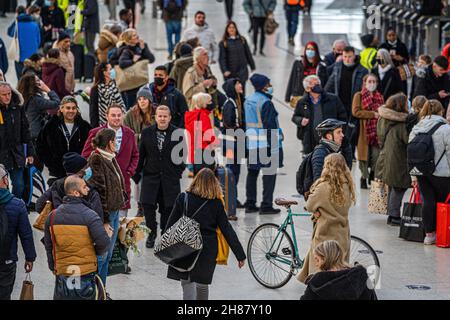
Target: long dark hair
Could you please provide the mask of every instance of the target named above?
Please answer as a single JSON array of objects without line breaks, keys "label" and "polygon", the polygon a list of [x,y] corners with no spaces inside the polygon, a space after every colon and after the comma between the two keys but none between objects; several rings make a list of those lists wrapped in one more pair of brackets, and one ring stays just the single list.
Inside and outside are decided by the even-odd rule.
[{"label": "long dark hair", "polygon": [[24,105],[26,105],[33,96],[37,95],[40,91],[38,87],[37,86],[36,75],[32,72],[26,72],[19,80],[17,89],[22,95],[24,99]]},{"label": "long dark hair", "polygon": [[225,48],[227,45],[227,41],[229,37],[228,31],[227,31],[230,25],[232,25],[235,27],[236,31],[236,37],[240,39],[242,40],[240,41],[244,41],[242,36],[240,34],[236,24],[234,21],[229,21],[226,25],[224,33],[222,39],[222,43],[223,41]]},{"label": "long dark hair", "polygon": [[107,128],[105,128],[98,131],[96,135],[92,141],[92,145],[94,148],[98,148],[100,149],[105,150],[108,145],[111,141],[114,141],[116,135],[114,130]]},{"label": "long dark hair", "polygon": [[[303,56],[302,56],[305,67],[317,67],[321,59],[319,49],[317,43],[313,41],[310,41],[305,45],[304,50]],[[314,58],[313,64],[310,63],[306,56],[306,49],[309,45],[313,46],[315,53],[316,51],[316,55]]]},{"label": "long dark hair", "polygon": [[106,62],[100,62],[94,69],[94,83],[93,88],[97,88],[99,84],[103,83],[105,82],[105,78],[104,73],[107,69],[107,66],[110,64]]}]

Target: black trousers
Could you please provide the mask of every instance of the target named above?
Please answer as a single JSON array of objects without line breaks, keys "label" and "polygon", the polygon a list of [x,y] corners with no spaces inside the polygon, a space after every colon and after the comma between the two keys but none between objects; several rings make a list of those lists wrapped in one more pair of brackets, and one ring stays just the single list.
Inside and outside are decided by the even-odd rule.
[{"label": "black trousers", "polygon": [[167,205],[164,203],[164,199],[162,190],[162,186],[160,186],[158,195],[157,200],[155,204],[142,204],[144,210],[144,214],[147,227],[151,230],[151,233],[156,239],[157,233],[158,224],[156,220],[156,211],[158,210],[161,216],[160,225],[161,233],[164,231],[169,217],[171,213],[173,205]]},{"label": "black trousers", "polygon": [[426,234],[427,233],[436,232],[436,203],[440,202],[444,202],[446,198],[450,192],[450,177],[424,176],[418,176],[417,179],[418,179],[419,189],[422,195],[423,199],[423,204],[422,211],[423,221]]},{"label": "black trousers", "polygon": [[0,264],[0,300],[11,300],[11,296],[14,286],[16,275],[17,264],[18,263],[14,262],[10,264]]},{"label": "black trousers", "polygon": [[256,51],[258,47],[258,35],[259,31],[261,33],[260,40],[260,44],[259,48],[261,52],[262,51],[264,47],[265,41],[265,36],[264,27],[266,19],[265,17],[254,17],[252,18],[253,36],[254,50]]},{"label": "black trousers", "polygon": [[233,10],[234,0],[225,0],[224,3],[225,3],[225,7],[228,20],[232,20],[233,12]]},{"label": "black trousers", "polygon": [[[257,179],[259,174],[261,170],[254,170],[248,169],[246,184],[246,201],[245,206],[247,207],[256,205],[257,195]],[[263,198],[261,204],[261,209],[268,208],[272,208],[273,204],[273,195],[275,187],[276,181],[276,175],[263,175]]]}]

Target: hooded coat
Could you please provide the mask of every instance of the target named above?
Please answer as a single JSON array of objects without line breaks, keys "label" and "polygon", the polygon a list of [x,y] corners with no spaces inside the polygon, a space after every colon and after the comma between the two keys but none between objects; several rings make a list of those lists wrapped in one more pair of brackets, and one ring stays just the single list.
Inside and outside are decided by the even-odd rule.
[{"label": "hooded coat", "polygon": [[383,106],[378,109],[379,117],[377,128],[377,135],[382,146],[380,152],[375,171],[375,177],[381,180],[391,187],[402,188],[406,189],[410,187],[411,181],[407,165],[407,154],[406,150],[408,142],[408,135],[405,122],[408,115],[407,113],[398,112]]},{"label": "hooded coat", "polygon": [[176,87],[178,90],[182,91],[183,89],[183,80],[186,73],[189,68],[193,66],[194,63],[192,54],[188,56],[184,57],[182,57],[176,60],[172,69],[169,76],[175,81]]},{"label": "hooded coat", "polygon": [[218,60],[218,46],[216,42],[215,35],[213,31],[206,22],[203,26],[199,26],[195,24],[191,27],[185,30],[182,36],[181,41],[186,41],[197,37],[201,46],[205,48],[208,52],[209,59],[211,63]]},{"label": "hooded coat", "polygon": [[75,87],[75,82],[74,67],[75,59],[73,53],[69,50],[65,51],[61,48],[58,46],[58,42],[54,42],[53,48],[58,48],[60,51],[60,59],[61,65],[64,69],[66,71],[65,76],[65,87],[67,91],[72,92],[74,91]]},{"label": "hooded coat", "polygon": [[445,123],[436,130],[432,136],[433,144],[435,153],[434,156],[434,163],[437,164],[436,169],[433,174],[434,176],[443,177],[450,177],[450,126],[447,121],[443,117],[436,115],[430,115],[419,121],[419,122],[412,130],[409,136],[409,143],[413,140],[417,134],[422,133],[429,132],[433,127],[439,123]]},{"label": "hooded coat", "polygon": [[115,48],[118,41],[118,37],[108,30],[106,29],[102,29],[104,30],[101,30],[98,43],[98,47],[96,52],[99,63],[106,62],[108,61],[108,53],[111,49]]},{"label": "hooded coat", "polygon": [[307,255],[302,269],[297,277],[299,281],[304,283],[309,275],[317,272],[314,260],[313,251],[315,247],[324,241],[329,240],[334,240],[338,242],[343,250],[343,254],[345,261],[349,261],[351,239],[350,238],[350,230],[348,216],[349,210],[351,206],[351,196],[348,184],[343,184],[343,193],[346,200],[343,206],[339,207],[330,201],[331,187],[329,182],[321,182],[312,189],[305,206],[306,210],[311,213],[320,212],[320,216],[316,221],[313,230],[311,246]]},{"label": "hooded coat", "polygon": [[235,86],[239,79],[229,79],[223,84],[223,88],[225,92],[227,99],[223,107],[222,115],[223,125],[223,132],[227,129],[234,129],[241,128],[245,131],[245,121],[244,100],[241,95],[241,109],[240,111],[238,105],[236,102],[238,95],[236,91]]},{"label": "hooded coat", "polygon": [[[34,18],[29,15],[22,14],[17,17],[18,25],[18,29],[19,51],[20,49],[19,58],[19,62],[24,62],[25,59],[29,58],[32,54],[37,53],[41,43],[41,32],[39,27]],[[16,26],[15,20],[10,26],[7,31],[9,37],[14,37]]]},{"label": "hooded coat", "polygon": [[67,140],[64,131],[63,124],[64,120],[62,115],[53,115],[46,124],[40,133],[37,142],[37,153],[39,158],[45,165],[48,168],[50,176],[60,178],[64,177],[66,173],[62,163],[64,154],[68,152],[74,152],[81,154],[82,151],[89,134],[89,131],[92,129],[89,123],[82,119],[81,115],[78,115],[75,119],[74,126],[69,139]]},{"label": "hooded coat", "polygon": [[42,79],[48,86],[52,90],[56,92],[60,99],[70,94],[70,92],[66,89],[65,84],[65,74],[66,72],[64,68],[62,67],[60,59],[48,58],[44,61],[42,67]]},{"label": "hooded coat", "polygon": [[7,106],[0,104],[0,111],[1,115],[0,124],[0,158],[2,163],[8,171],[17,168],[23,168],[25,164],[24,144],[27,145],[27,156],[34,156],[34,150],[31,138],[29,124],[23,105],[23,97],[16,89],[11,88],[12,95],[10,104]]},{"label": "hooded coat", "polygon": [[358,265],[355,267],[337,271],[326,271],[318,272],[307,281],[307,287],[303,295],[299,300],[378,300],[374,290],[368,288],[367,283],[368,277],[366,269],[362,265]]}]

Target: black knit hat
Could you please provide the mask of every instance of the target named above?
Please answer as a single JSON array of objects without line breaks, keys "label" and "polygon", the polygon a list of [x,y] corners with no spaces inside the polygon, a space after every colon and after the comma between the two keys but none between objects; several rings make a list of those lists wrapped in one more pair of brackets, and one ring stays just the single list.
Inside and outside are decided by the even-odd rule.
[{"label": "black knit hat", "polygon": [[374,39],[374,35],[372,34],[365,34],[360,37],[362,43],[364,47],[367,47],[371,45]]},{"label": "black knit hat", "polygon": [[448,60],[445,56],[439,55],[441,56],[437,56],[434,60],[434,64],[435,63],[440,67],[447,70],[448,68]]},{"label": "black knit hat", "polygon": [[69,152],[63,155],[63,166],[65,170],[67,175],[74,174],[78,173],[81,170],[87,165],[87,160],[77,153],[75,152]]},{"label": "black knit hat", "polygon": [[192,55],[193,47],[187,43],[185,43],[181,45],[180,50],[180,56],[185,56]]},{"label": "black knit hat", "polygon": [[70,39],[70,35],[65,32],[64,30],[60,30],[58,34],[58,42],[62,41],[66,39]]}]

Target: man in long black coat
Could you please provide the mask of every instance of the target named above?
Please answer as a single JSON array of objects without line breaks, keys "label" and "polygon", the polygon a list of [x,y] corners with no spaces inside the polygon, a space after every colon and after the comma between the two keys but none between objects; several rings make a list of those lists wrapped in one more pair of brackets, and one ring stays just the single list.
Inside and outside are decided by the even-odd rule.
[{"label": "man in long black coat", "polygon": [[[143,130],[141,137],[139,164],[134,178],[135,182],[139,182],[141,174],[143,174],[140,201],[143,207],[147,226],[151,231],[146,243],[147,248],[153,248],[157,234],[156,209],[161,214],[160,227],[163,233],[174,203],[181,190],[180,182],[185,166],[183,149],[186,151],[183,130],[177,135],[178,139],[172,138],[174,131],[178,129],[170,123],[171,119],[170,110],[167,106],[159,106],[156,110],[155,119],[157,124]],[[172,151],[176,148],[180,151],[172,157]]]}]

